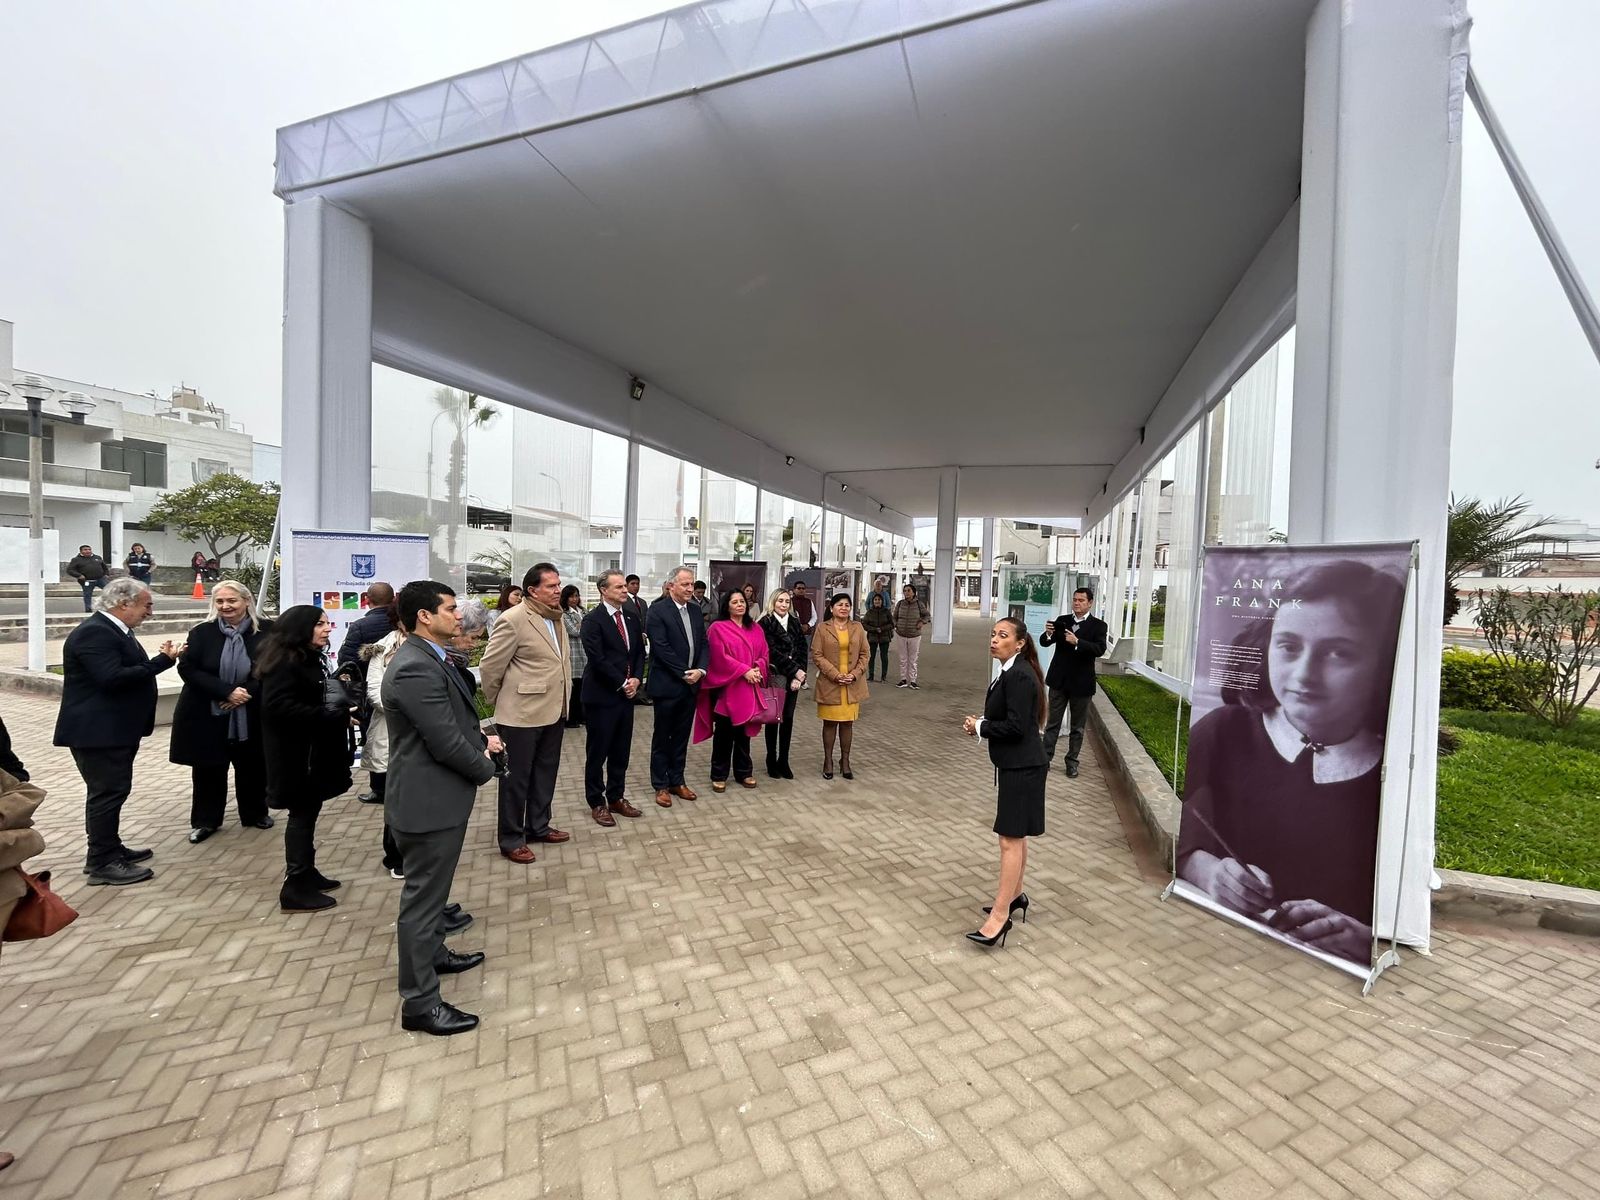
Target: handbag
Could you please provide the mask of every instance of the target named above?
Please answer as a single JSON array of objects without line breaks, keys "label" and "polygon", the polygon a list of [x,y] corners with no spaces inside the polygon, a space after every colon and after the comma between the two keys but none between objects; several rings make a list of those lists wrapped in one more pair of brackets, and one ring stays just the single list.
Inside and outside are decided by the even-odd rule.
[{"label": "handbag", "polygon": [[33,940],[54,935],[76,920],[79,914],[48,887],[52,872],[47,870],[34,875],[18,870],[28,888],[27,894],[18,901],[7,922],[3,932],[3,941]]},{"label": "handbag", "polygon": [[768,683],[755,686],[760,708],[754,718],[755,723],[766,725],[781,724],[787,697],[787,688],[783,686],[773,686],[769,678]]},{"label": "handbag", "polygon": [[337,675],[330,675],[323,678],[323,710],[327,715],[348,714],[351,709],[359,707],[361,697],[355,693],[356,689],[343,678]]}]

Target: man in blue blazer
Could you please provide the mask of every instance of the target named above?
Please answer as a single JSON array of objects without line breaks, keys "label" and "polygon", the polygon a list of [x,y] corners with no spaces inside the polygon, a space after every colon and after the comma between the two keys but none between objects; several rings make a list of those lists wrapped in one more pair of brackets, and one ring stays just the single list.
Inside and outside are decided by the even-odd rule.
[{"label": "man in blue blazer", "polygon": [[151,589],[135,579],[113,580],[101,593],[97,611],[84,620],[65,640],[63,695],[53,738],[55,745],[69,748],[86,787],[87,871],[91,885],[123,886],[151,879],[154,871],[142,865],[154,856],[152,850],[127,847],[120,838],[120,813],[133,785],[133,763],[142,739],[152,733],[157,699],[156,676],[175,664],[185,648],[168,640],[153,658],[146,652],[133,632],[154,610]]},{"label": "man in blue blazer", "polygon": [[593,820],[602,827],[615,827],[613,813],[635,818],[643,815],[625,797],[626,773],[631,752],[634,704],[641,688],[644,665],[644,631],[630,603],[624,575],[619,571],[606,571],[597,580],[602,602],[584,616],[579,632],[587,660],[580,691],[587,731],[585,789]]},{"label": "man in blue blazer", "polygon": [[652,649],[652,665],[645,689],[654,702],[655,719],[650,760],[651,781],[658,807],[671,807],[673,796],[692,801],[698,796],[686,786],[684,772],[699,690],[709,664],[709,649],[703,612],[694,597],[693,570],[681,565],[668,577],[667,594],[649,607],[645,630]]}]

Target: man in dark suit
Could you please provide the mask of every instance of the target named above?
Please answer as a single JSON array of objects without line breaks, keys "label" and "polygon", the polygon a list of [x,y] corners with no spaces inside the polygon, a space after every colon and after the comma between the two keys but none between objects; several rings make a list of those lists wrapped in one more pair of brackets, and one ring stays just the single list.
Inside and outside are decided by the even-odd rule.
[{"label": "man in dark suit", "polygon": [[644,631],[652,647],[652,667],[645,687],[655,704],[650,769],[656,804],[670,808],[673,796],[692,801],[698,796],[685,785],[685,763],[700,685],[709,664],[709,649],[702,610],[695,600],[693,571],[682,565],[669,576],[666,595],[650,606]]},{"label": "man in dark suit", "polygon": [[[624,607],[636,617],[641,630],[645,630],[648,613],[649,604],[640,593],[641,581],[637,574],[630,574],[625,577],[627,595]],[[651,656],[651,648],[648,630],[644,635],[644,667],[640,675],[641,681],[648,676]],[[654,701],[642,685],[634,699],[635,704],[651,705]]]},{"label": "man in dark suit", "polygon": [[438,976],[470,970],[484,962],[484,953],[461,954],[444,948],[441,923],[478,788],[495,776],[489,744],[482,733],[473,698],[459,672],[447,662],[445,650],[460,628],[455,593],[445,585],[431,581],[408,582],[397,597],[400,621],[409,634],[384,674],[382,692],[390,740],[388,781],[385,792],[385,816],[402,859],[405,875],[396,925],[402,1028],[444,1036],[475,1029],[479,1018],[442,1001]]},{"label": "man in dark suit", "polygon": [[62,700],[54,733],[54,745],[69,747],[86,788],[87,872],[91,885],[128,885],[153,878],[153,870],[141,865],[153,857],[152,850],[128,848],[120,838],[120,812],[132,788],[134,759],[142,739],[153,731],[157,694],[156,676],[174,665],[184,650],[169,639],[154,658],[147,654],[132,631],[153,612],[153,597],[147,585],[125,577],[106,586],[99,599],[99,611],[86,618],[65,640]]},{"label": "man in dark suit", "polygon": [[1079,588],[1072,596],[1072,611],[1046,623],[1038,644],[1056,647],[1046,678],[1049,693],[1048,718],[1043,734],[1043,744],[1047,762],[1052,761],[1064,718],[1070,708],[1070,732],[1065,768],[1068,777],[1079,775],[1079,757],[1089,708],[1095,689],[1095,660],[1107,651],[1107,630],[1106,623],[1088,614],[1094,600],[1091,589]]},{"label": "man in dark suit", "polygon": [[631,603],[623,573],[609,570],[597,580],[602,600],[582,621],[580,636],[587,659],[580,694],[585,713],[587,731],[585,788],[594,821],[602,827],[615,827],[613,813],[635,818],[643,814],[625,799],[626,773],[630,757],[633,726],[633,706],[643,683],[644,632]]},{"label": "man in dark suit", "polygon": [[394,602],[395,593],[391,585],[385,582],[376,582],[367,587],[368,612],[348,627],[337,654],[337,665],[342,666],[360,661],[360,652],[363,647],[380,641],[393,630],[389,608]]}]

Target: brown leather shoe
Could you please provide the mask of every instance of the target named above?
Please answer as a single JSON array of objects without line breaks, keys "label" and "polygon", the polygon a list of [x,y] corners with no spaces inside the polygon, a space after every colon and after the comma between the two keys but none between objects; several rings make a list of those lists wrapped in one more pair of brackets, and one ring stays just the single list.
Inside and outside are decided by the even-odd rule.
[{"label": "brown leather shoe", "polygon": [[655,801],[660,807],[669,808],[673,805],[669,789],[662,789],[655,792]]},{"label": "brown leather shoe", "polygon": [[642,812],[630,804],[625,798],[609,805],[610,811],[626,817],[637,818],[642,816]]},{"label": "brown leather shoe", "polygon": [[720,794],[725,792],[726,788],[726,782],[713,780],[711,784],[713,792]]},{"label": "brown leather shoe", "polygon": [[679,785],[665,790],[672,795],[684,800],[693,801],[697,800],[697,794],[685,785]]},{"label": "brown leather shoe", "polygon": [[503,857],[513,862],[524,865],[530,864],[536,861],[535,853],[529,846],[524,845],[510,851],[502,850],[501,852]]},{"label": "brown leather shoe", "polygon": [[563,843],[570,840],[570,833],[551,827],[543,835],[537,835],[529,840],[535,842],[553,844]]},{"label": "brown leather shoe", "polygon": [[614,828],[616,823],[607,807],[603,806],[594,806],[591,811],[591,815],[596,824],[606,828]]},{"label": "brown leather shoe", "polygon": [[757,780],[753,777],[747,777],[739,780],[740,785],[748,789],[753,789],[757,787]]}]

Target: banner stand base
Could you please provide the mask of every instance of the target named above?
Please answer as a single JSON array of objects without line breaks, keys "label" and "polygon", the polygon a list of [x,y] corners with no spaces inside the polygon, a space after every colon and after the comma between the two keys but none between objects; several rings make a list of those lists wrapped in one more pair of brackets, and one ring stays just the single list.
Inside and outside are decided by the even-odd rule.
[{"label": "banner stand base", "polygon": [[1173,894],[1178,882],[1177,878],[1173,878],[1162,891],[1159,897],[1160,902],[1166,902]]},{"label": "banner stand base", "polygon": [[1368,974],[1362,988],[1363,997],[1370,995],[1379,976],[1388,968],[1400,965],[1400,955],[1392,946],[1381,955]]}]

